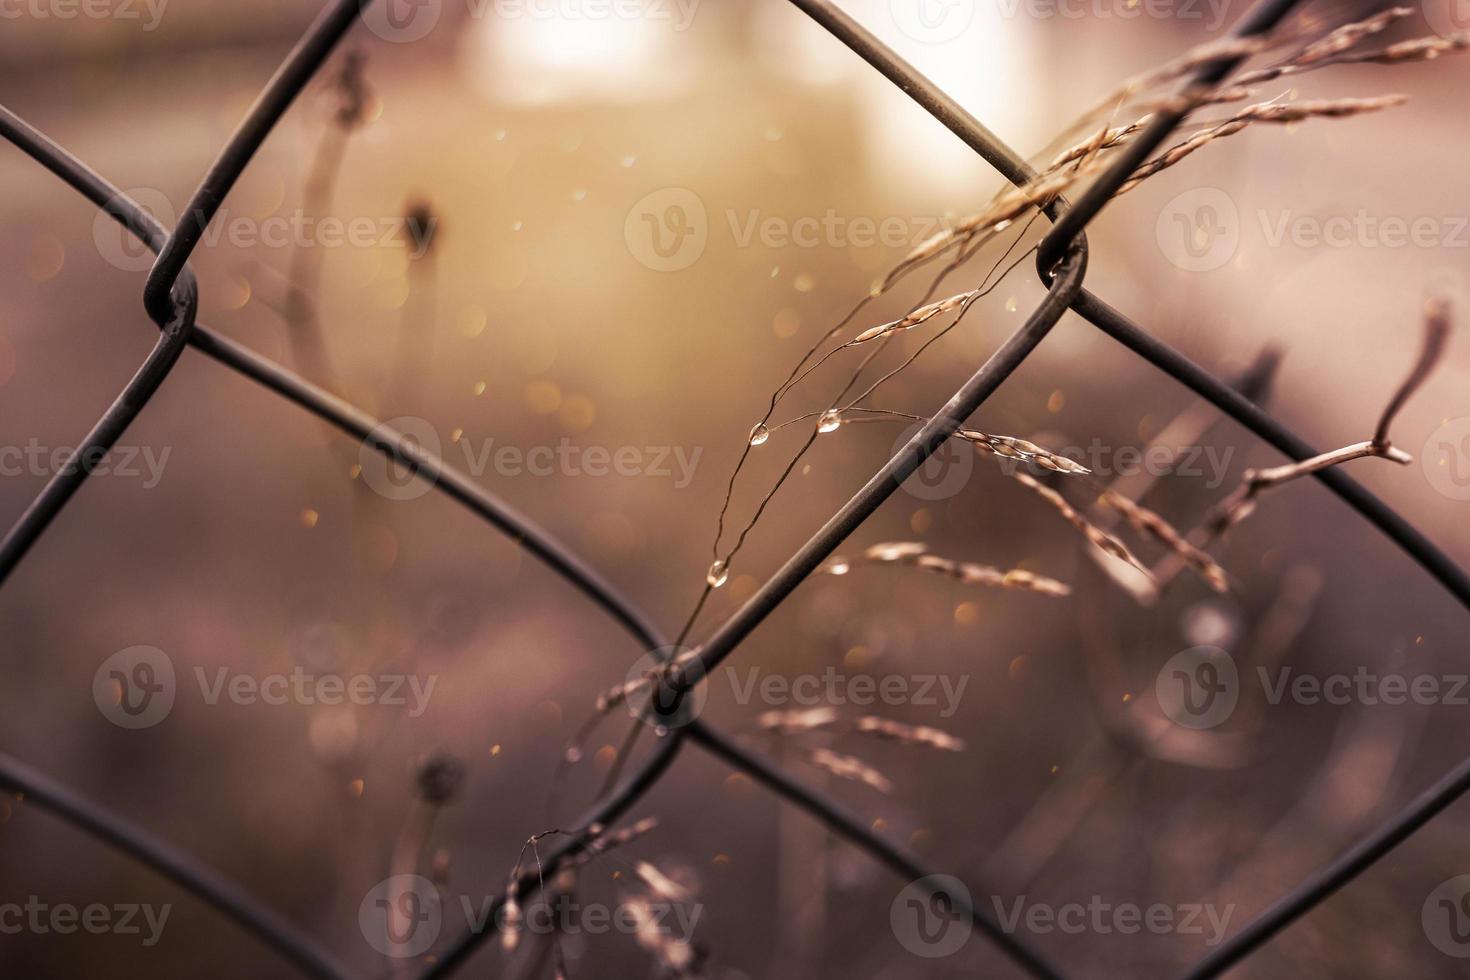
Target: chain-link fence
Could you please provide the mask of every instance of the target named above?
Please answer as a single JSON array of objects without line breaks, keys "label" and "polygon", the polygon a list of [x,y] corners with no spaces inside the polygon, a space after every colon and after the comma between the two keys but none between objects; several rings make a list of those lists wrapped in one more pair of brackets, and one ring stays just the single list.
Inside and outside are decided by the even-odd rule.
[{"label": "chain-link fence", "polygon": [[[187,262],[231,189],[277,122],[373,0],[334,0],[287,59],[218,158],[173,229],[167,229],[93,170],[4,108],[0,108],[0,133],[142,240],[157,256],[145,285],[144,306],[163,332],[153,350],[83,442],[0,543],[0,583],[11,574],[110,448],[151,400],[187,344],[279,394],[392,460],[432,480],[433,485],[512,538],[577,588],[637,639],[674,698],[649,704],[659,743],[652,752],[573,825],[569,833],[540,859],[548,870],[583,851],[656,784],[688,741],[808,812],[909,882],[907,892],[987,936],[1024,970],[1040,978],[1065,976],[1043,954],[973,903],[959,880],[936,874],[856,815],[680,709],[680,701],[726,658],[1013,373],[1070,309],[1295,461],[1317,455],[1312,448],[1238,392],[1146,332],[1083,287],[1087,262],[1086,225],[1182,120],[1186,109],[1163,108],[1073,205],[1059,200],[1044,210],[1053,223],[1038,249],[1038,270],[1049,291],[1039,306],[932,418],[764,585],[701,644],[678,655],[658,627],[594,569],[522,514],[397,430],[197,322],[198,284]],[[0,783],[168,877],[243,926],[310,976],[343,980],[353,975],[329,950],[235,885],[172,846],[9,757],[0,755]],[[1384,824],[1299,885],[1186,972],[1188,978],[1216,977],[1378,860],[1470,788],[1468,759]],[[791,0],[795,5],[895,84],[1013,183],[1022,185],[1034,175],[1026,163],[948,96],[828,0]],[[1338,469],[1321,469],[1313,475],[1392,540],[1462,603],[1470,607],[1470,577],[1404,519]],[[415,980],[450,976],[493,934],[509,896],[502,894],[491,910],[490,929],[470,930],[435,949]],[[1296,0],[1263,0],[1236,29],[1237,37],[1270,32],[1296,5]],[[1191,84],[1209,86],[1224,80],[1241,60],[1233,53],[1205,63]],[[536,892],[542,876],[528,871],[510,890],[523,896]]]}]

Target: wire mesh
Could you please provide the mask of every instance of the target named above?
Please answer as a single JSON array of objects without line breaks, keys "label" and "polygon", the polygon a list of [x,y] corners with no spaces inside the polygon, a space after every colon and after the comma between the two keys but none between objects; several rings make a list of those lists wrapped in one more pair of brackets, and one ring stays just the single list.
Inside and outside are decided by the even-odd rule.
[{"label": "wire mesh", "polygon": [[[188,345],[241,373],[413,471],[515,540],[600,607],[651,652],[669,649],[663,632],[598,572],[535,523],[399,431],[197,322],[198,284],[187,263],[227,195],[271,131],[372,0],[333,0],[280,67],[205,177],[176,227],[168,230],[96,172],[2,106],[1,134],[129,230],[157,255],[144,290],[144,308],[162,332],[153,350],[73,454],[79,465],[62,467],[0,542],[0,585],[8,578],[91,473],[86,461],[101,458],[147,405]],[[1182,120],[1184,111],[1164,110],[1073,206],[1059,200],[1044,211],[1053,223],[1038,252],[1038,270],[1049,289],[1042,303],[932,418],[769,580],[698,648],[694,666],[675,675],[677,692],[684,693],[726,657],[941,445],[1030,354],[1070,309],[1296,461],[1318,452],[1240,393],[1148,333],[1085,289],[1086,227],[1121,184]],[[549,869],[586,848],[597,832],[625,814],[666,773],[687,740],[811,815],[888,868],[951,906],[1028,974],[1057,979],[1067,975],[962,894],[952,893],[916,857],[886,839],[865,820],[699,720],[661,727],[655,750],[575,822],[565,840],[542,857]],[[242,889],[176,848],[7,755],[0,754],[0,782],[80,829],[141,861],[229,917],[310,977],[344,980],[354,976],[332,953]],[[1183,974],[1189,980],[1217,976],[1250,954],[1376,861],[1470,789],[1469,758],[1330,864],[1321,868]],[[901,89],[1015,185],[1034,176],[1025,162],[947,95],[829,0],[792,0],[793,4]],[[1334,468],[1314,475],[1470,609],[1470,577],[1426,537],[1366,489]],[[507,897],[500,895],[483,930],[467,930],[438,951],[417,980],[450,976],[494,933]],[[1237,25],[1237,37],[1266,33],[1289,13],[1299,0],[1263,0]],[[1227,55],[1206,63],[1193,82],[1207,85],[1225,78],[1241,59]],[[541,877],[528,871],[514,886],[521,896],[535,893]]]}]

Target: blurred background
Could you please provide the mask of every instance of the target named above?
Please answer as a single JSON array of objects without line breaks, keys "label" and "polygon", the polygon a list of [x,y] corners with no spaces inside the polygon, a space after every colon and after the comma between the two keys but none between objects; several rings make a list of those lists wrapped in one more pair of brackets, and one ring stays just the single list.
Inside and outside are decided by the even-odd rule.
[{"label": "blurred background", "polygon": [[[446,0],[427,31],[358,27],[263,147],[195,257],[203,323],[410,429],[575,549],[674,634],[703,590],[720,503],[749,432],[798,358],[913,246],[1000,191],[1004,180],[876,73],[782,0],[641,4],[639,16],[588,16],[573,4],[493,8]],[[10,753],[198,856],[298,923],[365,977],[396,969],[364,937],[358,914],[416,813],[415,767],[433,750],[460,760],[465,783],[432,827],[424,863],[446,897],[495,895],[529,835],[568,824],[596,792],[631,721],[620,711],[599,725],[577,764],[559,764],[599,693],[621,681],[642,650],[579,594],[454,502],[375,469],[353,441],[191,349],[123,440],[115,472],[90,480],[1,592],[0,744]],[[1463,610],[1385,538],[1312,480],[1279,489],[1217,551],[1235,586],[1224,598],[1185,575],[1146,609],[1102,574],[1073,529],[986,458],[960,454],[887,502],[846,548],[917,539],[941,555],[1041,573],[1074,586],[1068,599],[971,586],[902,566],[813,578],[755,633],[712,682],[703,716],[837,797],[934,867],[966,878],[982,907],[1211,903],[1239,927],[1462,759],[1470,727],[1464,704],[1264,704],[1250,665],[1451,678],[1467,671]],[[1091,228],[1090,289],[1219,375],[1235,377],[1276,348],[1270,409],[1321,449],[1364,440],[1418,347],[1423,296],[1464,272],[1469,246],[1464,99],[1470,63],[1450,58],[1421,65],[1339,67],[1261,89],[1306,98],[1408,93],[1407,106],[1363,118],[1254,129],[1207,149],[1112,205]],[[980,937],[948,958],[916,957],[888,921],[903,882],[698,749],[689,748],[631,816],[659,818],[658,830],[582,874],[582,902],[617,902],[615,871],[644,858],[695,892],[706,974],[719,978],[1020,976]],[[59,18],[60,5],[11,5],[0,38],[2,101],[170,223],[256,95],[322,5],[306,0],[118,4],[107,17]],[[76,444],[157,338],[139,302],[148,261],[86,202],[12,147],[0,151],[0,445],[13,448],[0,489],[0,520],[8,526],[47,481],[50,451]],[[1027,155],[1121,81],[1229,28],[1244,0],[1155,7],[851,0],[843,5]],[[0,902],[171,905],[161,942],[125,935],[0,934],[7,975],[33,977],[291,976],[275,954],[169,883],[15,796],[0,799]],[[1456,977],[1465,969],[1426,934],[1425,898],[1470,866],[1462,802],[1231,974]],[[976,427],[1058,446],[1142,449],[1197,402],[1186,391],[1071,314],[974,418]],[[1457,336],[1444,363],[1394,425],[1415,464],[1350,463],[1356,475],[1462,563],[1470,563],[1461,472],[1470,346]],[[695,643],[740,605],[886,458],[903,429],[875,423],[823,435],[768,508],[689,635]],[[824,675],[945,679],[956,703],[836,707],[951,732],[961,753],[847,737],[760,734],[761,712],[803,706],[742,695],[748,678]],[[1028,259],[874,403],[907,413],[931,413],[1031,311],[1043,292]],[[1170,976],[1209,951],[1210,933],[1024,932],[1030,942],[1076,976]],[[423,706],[210,702],[195,678],[292,674],[410,676],[435,685]],[[1203,734],[1171,729],[1153,695],[1160,665],[1199,643],[1230,650],[1248,678],[1235,716]],[[1145,501],[1186,529],[1273,452],[1225,419],[1194,435],[1203,474],[1160,477]],[[110,656],[141,644],[164,652],[179,676],[172,712],[151,728],[123,729],[94,700],[94,678]],[[809,430],[807,419],[756,447],[735,487],[722,554]],[[631,935],[566,936],[571,977],[658,976],[655,960]],[[508,956],[488,942],[465,975],[550,976],[542,936]],[[776,421],[825,408],[855,360],[830,361],[777,409]],[[1221,249],[1185,249],[1171,229],[1203,191],[1227,233]],[[826,743],[883,773],[889,793],[811,766],[803,751]],[[920,294],[919,277],[863,311],[860,326],[900,316]],[[1454,10],[1425,10],[1385,35],[1391,41],[1441,29]],[[1429,218],[1433,234],[1395,244],[1368,223]],[[1345,245],[1278,231],[1354,219]],[[956,275],[951,292],[977,284],[1004,248],[992,246]],[[1308,8],[1326,26],[1378,9],[1346,3]],[[343,240],[308,220],[326,215],[357,231]],[[888,356],[912,354],[929,335],[914,330]]]}]

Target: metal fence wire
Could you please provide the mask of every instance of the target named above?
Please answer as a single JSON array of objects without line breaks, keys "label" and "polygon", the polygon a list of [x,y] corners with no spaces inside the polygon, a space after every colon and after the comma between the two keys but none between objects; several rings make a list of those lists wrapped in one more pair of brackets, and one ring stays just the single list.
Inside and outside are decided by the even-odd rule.
[{"label": "metal fence wire", "polygon": [[[1044,211],[1053,224],[1038,248],[1038,270],[1049,291],[1038,307],[937,413],[741,607],[689,656],[671,661],[666,636],[607,580],[535,523],[407,437],[341,399],[196,322],[199,286],[187,262],[224,199],[280,118],[372,0],[332,0],[284,62],[199,186],[176,228],[166,229],[105,179],[4,107],[0,107],[0,133],[143,241],[158,256],[145,285],[144,306],[162,334],[131,380],[83,440],[71,465],[61,468],[0,542],[1,585],[90,474],[87,461],[101,459],[150,400],[189,344],[414,471],[517,542],[568,581],[668,665],[666,680],[678,695],[688,691],[729,655],[1009,377],[1070,309],[1295,461],[1318,455],[1314,449],[1235,390],[1084,289],[1087,224],[1179,123],[1187,109],[1164,108],[1073,205],[1059,199]],[[1043,955],[871,827],[870,823],[699,720],[659,727],[655,750],[585,813],[542,862],[550,869],[575,856],[659,781],[687,740],[811,815],[936,900],[943,900],[1028,974],[1047,979],[1067,976]],[[152,868],[229,917],[312,978],[350,980],[354,975],[330,951],[248,893],[180,850],[7,755],[0,754],[0,784]],[[1185,972],[1186,980],[1215,977],[1245,958],[1383,856],[1470,789],[1469,757],[1406,807],[1297,886]],[[829,0],[790,1],[897,86],[1017,186],[1034,176],[1027,164],[964,109]],[[1469,609],[1470,577],[1409,523],[1339,469],[1322,469],[1314,476],[1396,544]],[[502,893],[481,931],[467,930],[437,951],[414,980],[449,977],[496,931],[507,897]],[[1262,0],[1235,28],[1237,38],[1263,34],[1279,24],[1299,0]],[[1211,85],[1224,80],[1242,59],[1230,54],[1204,64],[1190,84]],[[514,885],[522,896],[536,893],[540,878],[529,871]]]}]

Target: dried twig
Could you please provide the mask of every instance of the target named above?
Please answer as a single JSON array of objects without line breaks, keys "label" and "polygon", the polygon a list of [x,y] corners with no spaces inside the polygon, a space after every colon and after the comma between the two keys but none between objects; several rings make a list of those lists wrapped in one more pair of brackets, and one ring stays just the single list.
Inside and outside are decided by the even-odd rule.
[{"label": "dried twig", "polygon": [[870,734],[907,745],[926,746],[946,751],[963,752],[966,746],[963,740],[931,726],[914,726],[874,716],[865,716],[857,720],[855,731],[862,734]]},{"label": "dried twig", "polygon": [[[1413,456],[1391,444],[1388,438],[1389,427],[1405,403],[1424,382],[1444,355],[1452,327],[1451,306],[1445,298],[1435,296],[1426,301],[1424,312],[1424,335],[1418,355],[1408,373],[1390,398],[1379,418],[1371,439],[1296,462],[1262,470],[1247,470],[1239,487],[1217,505],[1188,537],[1188,543],[1199,550],[1207,547],[1254,512],[1260,495],[1264,491],[1302,477],[1360,458],[1379,457],[1404,465],[1411,463]],[[1154,574],[1161,584],[1170,581],[1186,563],[1179,554],[1170,554],[1155,567]]]},{"label": "dried twig", "polygon": [[1119,188],[1117,195],[1126,193],[1156,174],[1177,164],[1206,145],[1234,134],[1255,123],[1291,124],[1313,118],[1344,118],[1382,110],[1403,104],[1408,97],[1394,94],[1370,98],[1351,98],[1306,101],[1295,103],[1262,102],[1246,107],[1229,119],[1195,133],[1139,167]]},{"label": "dried twig", "polygon": [[818,767],[840,778],[860,782],[886,795],[892,791],[894,785],[884,775],[868,764],[853,756],[839,754],[825,748],[811,749],[807,756],[808,760]]},{"label": "dried twig", "polygon": [[921,324],[943,313],[966,306],[980,294],[978,289],[949,297],[945,299],[927,304],[897,320],[867,329],[856,336],[847,346],[854,346],[904,331]]},{"label": "dried twig", "polygon": [[948,751],[962,751],[966,748],[963,740],[931,726],[915,726],[872,715],[862,716],[851,721],[844,721],[833,707],[816,708],[785,711],[776,710],[765,712],[758,717],[757,726],[765,731],[787,736],[823,732],[871,735],[907,745],[928,747]]},{"label": "dried twig", "polygon": [[1068,130],[1074,130],[1128,103],[1138,94],[1154,90],[1193,73],[1203,66],[1224,58],[1254,56],[1282,42],[1269,36],[1247,38],[1231,37],[1206,42],[1192,48],[1175,58],[1128,80],[1095,104],[1093,108],[1081,116]]},{"label": "dried twig", "polygon": [[1389,446],[1388,431],[1394,419],[1411,396],[1422,386],[1444,355],[1452,327],[1450,302],[1443,297],[1435,296],[1426,301],[1424,313],[1425,319],[1424,335],[1418,359],[1390,399],[1381,416],[1372,439],[1373,444],[1385,448]]},{"label": "dried twig", "polygon": [[1150,574],[1148,570],[1119,539],[1095,526],[1060,495],[1057,491],[1045,486],[1029,475],[1018,471],[1013,474],[1014,478],[1047,501],[1062,517],[1076,528],[1093,545],[1110,556],[1131,566],[1146,575]]},{"label": "dried twig", "polygon": [[1354,64],[1374,64],[1391,65],[1433,60],[1445,54],[1457,53],[1470,48],[1470,35],[1462,33],[1449,36],[1431,35],[1398,42],[1376,51],[1348,53],[1350,49],[1366,38],[1379,32],[1400,18],[1414,13],[1412,8],[1398,7],[1381,13],[1362,21],[1342,26],[1322,39],[1308,46],[1296,56],[1279,64],[1243,73],[1235,79],[1236,84],[1250,85],[1339,65]]},{"label": "dried twig", "polygon": [[[416,762],[414,776],[415,799],[396,840],[390,859],[388,881],[396,883],[405,880],[407,876],[420,874],[434,824],[441,809],[459,796],[466,774],[465,766],[459,759],[443,751],[433,751]],[[406,891],[388,894],[386,907],[391,935],[399,934],[405,924],[397,921],[407,903]],[[406,970],[398,969],[396,975],[405,975]]]},{"label": "dried twig", "polygon": [[[913,249],[875,290],[876,295],[887,290],[910,269],[958,246],[981,244],[1009,226],[1030,207],[1044,208],[1074,185],[1102,171],[1103,165],[1096,155],[1127,143],[1129,137],[1141,131],[1151,117],[1147,115],[1123,127],[1104,128],[1088,139],[1060,153],[1047,168],[1029,182],[1000,192],[985,209],[943,230]],[[1117,195],[1129,192],[1145,180],[1174,165],[1210,143],[1233,135],[1255,123],[1289,124],[1313,118],[1345,118],[1397,106],[1407,99],[1403,95],[1387,95],[1378,97],[1304,101],[1295,103],[1263,102],[1246,107],[1229,118],[1198,131],[1142,165],[1118,188]],[[1249,93],[1239,85],[1227,88],[1195,90],[1156,101],[1151,109],[1168,108],[1177,111],[1202,105],[1234,101]]]},{"label": "dried twig", "polygon": [[[1206,434],[1221,418],[1207,402],[1195,402],[1162,427],[1143,449],[1143,456],[1149,458],[1162,449],[1167,455],[1167,466],[1178,458],[1179,447],[1199,445]],[[1163,471],[1141,468],[1135,473],[1116,476],[1107,486],[1099,487],[1098,509],[1093,515],[1094,523],[1106,531],[1122,519],[1128,504],[1142,509],[1140,502]],[[1231,386],[1245,396],[1259,403],[1267,393],[1281,358],[1279,350],[1268,346],[1262,350],[1251,365]],[[1157,584],[1128,566],[1111,560],[1103,552],[1093,549],[1088,553],[1094,557],[1102,570],[1133,595],[1142,605],[1150,606],[1157,602],[1159,595]],[[1134,520],[1128,522],[1134,529],[1160,540],[1172,551],[1178,551],[1177,543],[1162,540],[1159,529],[1150,529]],[[1206,581],[1224,575],[1223,571],[1206,575]],[[1168,525],[1174,538],[1183,538],[1179,531]],[[1149,511],[1156,520],[1167,524],[1159,514]],[[1181,563],[1187,566],[1200,560],[1195,558]],[[1193,547],[1185,538],[1184,546]],[[1205,572],[1202,564],[1196,571]]]},{"label": "dried twig", "polygon": [[1307,45],[1286,61],[1290,64],[1299,67],[1309,66],[1329,59],[1353,47],[1365,38],[1380,32],[1397,20],[1414,14],[1413,9],[1408,7],[1395,7],[1380,12],[1364,20],[1351,23],[1338,27],[1323,37]]},{"label": "dried twig", "polygon": [[1189,89],[1183,93],[1154,97],[1136,108],[1144,113],[1133,122],[1123,126],[1113,127],[1105,126],[1091,137],[1074,145],[1058,154],[1045,170],[1050,171],[1087,158],[1100,151],[1114,148],[1124,143],[1127,138],[1142,130],[1158,111],[1166,111],[1179,113],[1206,106],[1242,101],[1250,96],[1253,90],[1241,84],[1218,88]]},{"label": "dried twig", "polygon": [[1229,591],[1228,575],[1222,567],[1206,553],[1188,542],[1182,534],[1157,513],[1110,489],[1105,489],[1099,497],[1100,503],[1115,510],[1135,529],[1153,538],[1175,555],[1180,561],[1193,570],[1217,593],[1224,594]]},{"label": "dried twig", "polygon": [[1377,64],[1392,65],[1434,60],[1445,54],[1460,53],[1470,49],[1470,33],[1458,33],[1448,37],[1428,36],[1396,43],[1378,51],[1352,55],[1336,60],[1335,64]]},{"label": "dried twig", "polygon": [[942,254],[961,243],[968,244],[976,240],[982,243],[1005,229],[1030,208],[1044,208],[1078,182],[1101,171],[1101,165],[1095,162],[1073,169],[1057,169],[1042,173],[1024,185],[1008,188],[997,195],[985,209],[932,236],[908,253],[876,290],[884,292],[912,268]]},{"label": "dried twig", "polygon": [[819,567],[817,572],[837,576],[845,575],[857,564],[905,564],[968,584],[1004,589],[1035,592],[1063,598],[1071,593],[1070,587],[1060,582],[1023,569],[1002,570],[991,566],[954,560],[927,553],[927,545],[920,542],[898,542],[873,545],[856,558],[834,555]]},{"label": "dried twig", "polygon": [[653,894],[668,902],[686,902],[693,896],[688,889],[668,877],[655,866],[648,861],[640,861],[635,863],[635,872]]},{"label": "dried twig", "polygon": [[780,710],[767,711],[758,716],[756,723],[759,728],[766,731],[784,735],[802,734],[829,729],[838,724],[839,716],[835,708],[827,706],[816,708],[784,711]]},{"label": "dried twig", "polygon": [[1244,474],[1242,486],[1223,502],[1205,523],[1204,542],[1213,541],[1252,513],[1258,496],[1265,490],[1342,463],[1365,457],[1380,457],[1405,466],[1413,461],[1412,455],[1392,445],[1388,438],[1388,431],[1393,420],[1407,401],[1422,385],[1444,354],[1451,326],[1450,307],[1446,300],[1436,297],[1427,302],[1425,308],[1425,331],[1419,354],[1409,372],[1391,397],[1376,425],[1372,439],[1318,455],[1312,458],[1263,470],[1249,470]]},{"label": "dried twig", "polygon": [[583,865],[614,850],[628,845],[652,832],[658,825],[658,818],[648,817],[620,830],[608,832],[599,824],[592,824],[587,831],[589,841],[582,852],[578,854],[572,862],[572,866]]},{"label": "dried twig", "polygon": [[[332,80],[331,94],[337,100],[332,115],[333,124],[325,128],[310,162],[303,193],[303,210],[309,220],[320,220],[330,210],[351,135],[363,125],[372,96],[366,82],[366,56],[360,51],[348,51]],[[319,378],[326,387],[340,394],[343,386],[335,370],[323,335],[316,308],[324,258],[323,249],[298,246],[291,252],[283,315],[287,325],[288,340],[299,364],[304,371]]]},{"label": "dried twig", "polygon": [[660,966],[679,979],[689,977],[698,960],[696,950],[687,939],[672,935],[663,927],[661,918],[654,908],[654,904],[641,896],[633,896],[624,900],[624,906],[630,913],[635,924],[635,937],[639,945],[655,957]]},{"label": "dried twig", "polygon": [[979,452],[1017,461],[1033,463],[1045,470],[1064,474],[1085,475],[1092,473],[1090,469],[1063,455],[1052,452],[1032,442],[1014,437],[989,434],[973,429],[961,429],[954,434],[956,438],[972,443]]},{"label": "dried twig", "polygon": [[[723,535],[724,522],[737,480],[752,447],[764,444],[773,430],[768,425],[773,410],[785,391],[811,372],[800,373],[802,365],[862,307],[861,301],[853,312],[804,356],[786,383],[774,394],[765,418],[754,426],[728,484],[720,512],[713,549],[715,559],[707,576],[707,588],[702,592],[675,643],[681,643],[692,627],[710,592],[726,580],[730,563],[773,499],[820,433],[832,431],[845,420],[843,414],[848,411],[875,411],[856,408],[856,404],[917,360],[922,353],[957,326],[970,308],[968,303],[962,303],[952,321],[930,338],[900,366],[881,377],[843,407],[838,407],[856,385],[866,369],[883,351],[891,338],[881,338],[871,352],[853,372],[848,381],[826,411],[816,414],[821,418],[815,431],[792,458],[781,475],[768,490],[730,550],[720,557],[719,545]],[[997,287],[1004,278],[1025,256],[1016,259],[993,283],[987,284],[1005,262],[1019,240],[1019,236],[982,279],[976,298],[986,295]],[[914,309],[928,301],[948,274],[958,268],[969,256],[962,250],[936,277]],[[1022,229],[1022,236],[1030,226],[1033,216]],[[822,361],[834,354],[835,350],[823,356]]]}]

